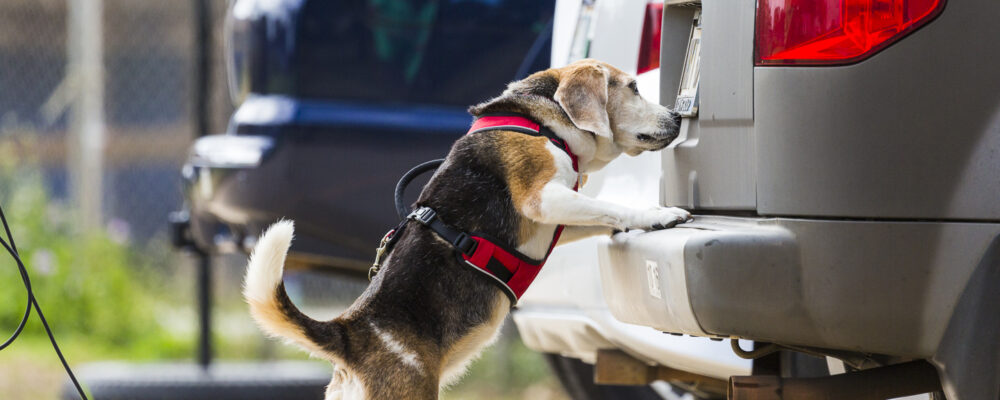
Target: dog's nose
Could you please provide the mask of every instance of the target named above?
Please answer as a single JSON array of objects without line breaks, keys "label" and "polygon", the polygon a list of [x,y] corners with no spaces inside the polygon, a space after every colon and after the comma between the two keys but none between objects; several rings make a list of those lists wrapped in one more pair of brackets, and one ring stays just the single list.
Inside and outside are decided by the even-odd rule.
[{"label": "dog's nose", "polygon": [[673,120],[675,124],[675,126],[679,126],[678,127],[681,125],[682,117],[679,113],[674,113],[673,116]]}]

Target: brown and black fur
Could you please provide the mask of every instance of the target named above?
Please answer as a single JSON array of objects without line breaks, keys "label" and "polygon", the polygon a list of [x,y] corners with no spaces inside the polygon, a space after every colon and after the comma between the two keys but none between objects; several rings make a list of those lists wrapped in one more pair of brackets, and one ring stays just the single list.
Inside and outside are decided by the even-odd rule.
[{"label": "brown and black fur", "polygon": [[[336,354],[339,366],[360,377],[379,377],[363,383],[369,398],[437,398],[439,382],[450,363],[462,361],[448,357],[476,328],[496,331],[497,314],[505,315],[511,304],[499,288],[458,259],[455,250],[423,225],[412,221],[403,232],[379,272],[359,299],[342,316],[330,321],[318,322],[304,315],[292,304],[281,285],[276,290],[282,312],[294,318],[310,341],[322,345],[322,353]],[[544,149],[547,139],[508,131],[489,131],[463,137],[455,143],[446,161],[425,188],[415,205],[434,208],[442,220],[464,230],[486,233],[504,243],[519,244],[532,224],[515,209],[512,188],[533,185],[535,171],[544,171],[549,160]],[[370,325],[373,321],[381,328],[406,341],[407,348],[416,352],[422,364],[428,366],[422,375],[401,363],[396,355],[383,350]],[[502,153],[505,146],[523,146],[540,157],[520,157],[514,162]]]},{"label": "brown and black fur", "polygon": [[[335,364],[337,369],[326,399],[359,396],[376,399],[437,399],[440,386],[461,375],[465,364],[491,342],[511,305],[504,292],[479,272],[461,262],[455,250],[425,226],[410,221],[367,289],[344,314],[330,321],[316,321],[301,313],[288,298],[280,281],[282,257],[269,250],[251,257],[245,292],[254,317],[268,333],[289,339]],[[480,232],[514,248],[541,237],[550,237],[555,225],[536,222],[531,216],[540,206],[542,188],[557,171],[548,139],[510,131],[493,130],[464,136],[456,141],[446,159],[421,194],[415,205],[434,208],[441,220],[466,232]],[[592,73],[592,64],[574,68],[543,71],[510,85],[503,95],[469,109],[474,116],[501,112],[525,114],[539,122],[573,126],[569,113],[583,112],[571,108],[596,100],[584,91],[572,88],[565,75]],[[289,222],[285,237],[276,239],[266,232],[257,248],[286,249],[292,230]],[[572,105],[560,107],[557,92]],[[600,84],[624,85],[613,77]]]}]

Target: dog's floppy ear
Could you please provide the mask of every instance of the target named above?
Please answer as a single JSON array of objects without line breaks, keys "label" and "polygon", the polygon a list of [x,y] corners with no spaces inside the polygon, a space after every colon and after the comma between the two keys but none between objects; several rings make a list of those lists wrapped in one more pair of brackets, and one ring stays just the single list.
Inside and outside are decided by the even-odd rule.
[{"label": "dog's floppy ear", "polygon": [[575,125],[579,128],[613,140],[607,111],[608,93],[608,73],[605,68],[595,65],[583,65],[565,72],[561,78],[554,97]]}]

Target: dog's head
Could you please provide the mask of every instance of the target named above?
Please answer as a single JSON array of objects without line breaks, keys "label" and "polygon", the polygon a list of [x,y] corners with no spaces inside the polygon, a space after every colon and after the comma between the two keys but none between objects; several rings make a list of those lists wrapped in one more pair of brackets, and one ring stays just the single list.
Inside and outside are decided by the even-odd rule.
[{"label": "dog's head", "polygon": [[670,144],[678,135],[680,119],[678,114],[665,107],[642,98],[638,91],[634,77],[606,63],[590,59],[578,61],[562,68],[553,70],[558,80],[558,85],[553,97],[576,127],[594,134],[598,141],[610,140],[626,153],[635,156],[643,151],[660,150]]},{"label": "dog's head", "polygon": [[581,132],[585,132],[595,138],[597,151],[612,156],[622,151],[633,156],[645,151],[660,150],[670,144],[678,135],[680,119],[678,114],[663,106],[643,99],[639,94],[634,77],[606,63],[590,59],[575,62],[567,66],[538,72],[522,80],[511,83],[503,95],[469,109],[473,116],[496,112],[519,112],[533,115],[544,123],[560,120]]}]

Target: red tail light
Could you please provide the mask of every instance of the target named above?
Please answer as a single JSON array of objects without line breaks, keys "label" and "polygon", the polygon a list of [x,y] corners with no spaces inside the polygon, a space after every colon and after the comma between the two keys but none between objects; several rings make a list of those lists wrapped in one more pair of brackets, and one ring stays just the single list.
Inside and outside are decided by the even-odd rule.
[{"label": "red tail light", "polygon": [[757,0],[755,65],[829,65],[846,64],[862,60],[874,54],[933,19],[943,8],[945,0]]},{"label": "red tail light", "polygon": [[639,51],[639,56],[637,70],[637,75],[654,69],[659,68],[660,60],[661,28],[663,9],[663,3],[651,3],[647,4]]}]

